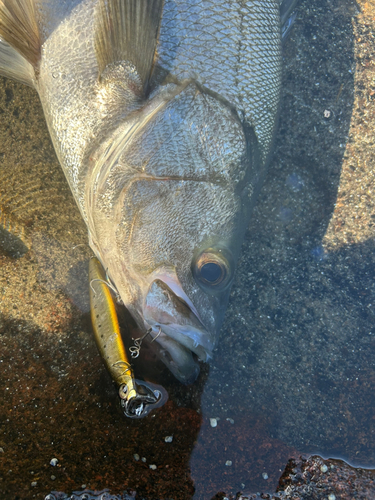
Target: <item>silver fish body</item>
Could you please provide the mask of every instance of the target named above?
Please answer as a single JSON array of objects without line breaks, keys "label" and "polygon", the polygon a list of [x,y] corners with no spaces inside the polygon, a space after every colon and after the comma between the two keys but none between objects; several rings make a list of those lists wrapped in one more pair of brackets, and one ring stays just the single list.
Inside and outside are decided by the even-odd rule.
[{"label": "silver fish body", "polygon": [[[89,231],[90,245],[117,288],[123,302],[144,332],[152,327],[151,337],[163,360],[182,382],[191,382],[199,372],[194,358],[209,360],[217,342],[244,233],[270,156],[280,100],[281,66],[280,0],[233,1],[229,0],[165,0],[162,4],[151,70],[145,73],[142,58],[115,57],[106,65],[99,34],[109,17],[108,4],[115,4],[115,0],[93,1],[12,0],[17,3],[32,4],[40,36],[40,57],[36,63],[30,57],[25,66],[39,95],[57,155]],[[141,43],[142,15],[135,17],[137,26],[127,26],[130,43]],[[0,24],[0,36],[11,45],[15,45]],[[122,9],[135,8],[136,2],[124,0]],[[145,0],[144,4],[155,5],[157,1]],[[136,7],[144,15],[140,1]]]}]

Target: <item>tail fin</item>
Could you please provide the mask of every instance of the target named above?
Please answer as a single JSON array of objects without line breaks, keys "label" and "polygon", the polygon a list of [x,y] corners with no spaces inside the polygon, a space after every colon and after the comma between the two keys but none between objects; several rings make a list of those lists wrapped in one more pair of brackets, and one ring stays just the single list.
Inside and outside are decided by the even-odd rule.
[{"label": "tail fin", "polygon": [[6,43],[0,40],[0,75],[10,78],[31,86],[33,85],[34,71],[32,65],[28,62],[14,49]]},{"label": "tail fin", "polygon": [[0,72],[6,76],[10,76],[26,83],[32,83],[32,77],[30,74],[31,67],[35,71],[37,71],[39,64],[41,52],[41,37],[37,19],[37,15],[34,0],[0,0],[0,37],[2,40],[0,46]]}]

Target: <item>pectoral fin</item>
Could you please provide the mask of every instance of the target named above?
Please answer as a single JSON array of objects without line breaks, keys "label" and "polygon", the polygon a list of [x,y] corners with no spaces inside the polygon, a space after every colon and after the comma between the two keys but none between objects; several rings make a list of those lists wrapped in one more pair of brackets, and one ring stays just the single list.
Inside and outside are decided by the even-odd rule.
[{"label": "pectoral fin", "polygon": [[95,41],[96,53],[100,76],[108,65],[124,61],[132,64],[136,69],[138,74],[142,81],[144,90],[146,90],[153,68],[164,0],[100,0],[96,12]]}]

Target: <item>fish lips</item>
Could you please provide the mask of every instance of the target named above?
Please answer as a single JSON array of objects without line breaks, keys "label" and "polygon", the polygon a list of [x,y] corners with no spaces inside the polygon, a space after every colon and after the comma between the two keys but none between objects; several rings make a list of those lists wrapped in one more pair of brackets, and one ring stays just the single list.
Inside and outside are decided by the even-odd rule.
[{"label": "fish lips", "polygon": [[[147,322],[149,323],[154,333],[154,340],[158,341],[163,334],[174,340],[179,344],[194,353],[201,361],[206,362],[210,360],[212,356],[212,346],[210,341],[206,337],[204,331],[200,331],[194,328],[195,327],[182,326],[178,324],[166,324],[154,323],[148,318]],[[160,327],[160,331],[158,331],[158,327]]]},{"label": "fish lips", "polygon": [[196,355],[199,360],[206,362],[211,358],[214,344],[210,334],[186,302],[174,293],[170,287],[162,280],[156,279],[151,284],[144,303],[143,314],[145,322],[152,328],[152,338],[158,343],[160,348],[168,352],[170,356],[170,363],[163,359],[178,379],[185,381],[192,378],[193,371],[197,377],[197,366],[193,361],[192,352]]}]

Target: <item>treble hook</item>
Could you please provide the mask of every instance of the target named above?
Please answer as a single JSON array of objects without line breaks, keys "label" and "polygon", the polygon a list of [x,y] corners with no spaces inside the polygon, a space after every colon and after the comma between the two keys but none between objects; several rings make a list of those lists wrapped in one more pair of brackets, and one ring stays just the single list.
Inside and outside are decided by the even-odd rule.
[{"label": "treble hook", "polygon": [[140,352],[141,345],[143,340],[152,332],[152,328],[148,329],[145,334],[141,337],[136,339],[132,338],[132,339],[134,342],[134,346],[129,347],[129,350],[131,354],[131,357],[135,359],[136,358],[139,356]]},{"label": "treble hook", "polygon": [[92,285],[93,282],[96,281],[100,282],[106,285],[112,290],[115,295],[116,299],[116,302],[120,304],[122,303],[121,298],[119,293],[115,287],[111,282],[107,276],[107,280],[103,280],[99,278],[95,278],[90,281],[90,287],[94,294],[96,294],[96,293]]},{"label": "treble hook", "polygon": [[[137,358],[139,356],[142,342],[152,331],[152,327],[141,337],[136,339],[132,338],[134,342],[134,346],[129,347],[130,354],[133,359]],[[153,342],[160,336],[161,332],[161,328],[159,325],[159,330],[157,334],[151,341],[151,343]]]}]

